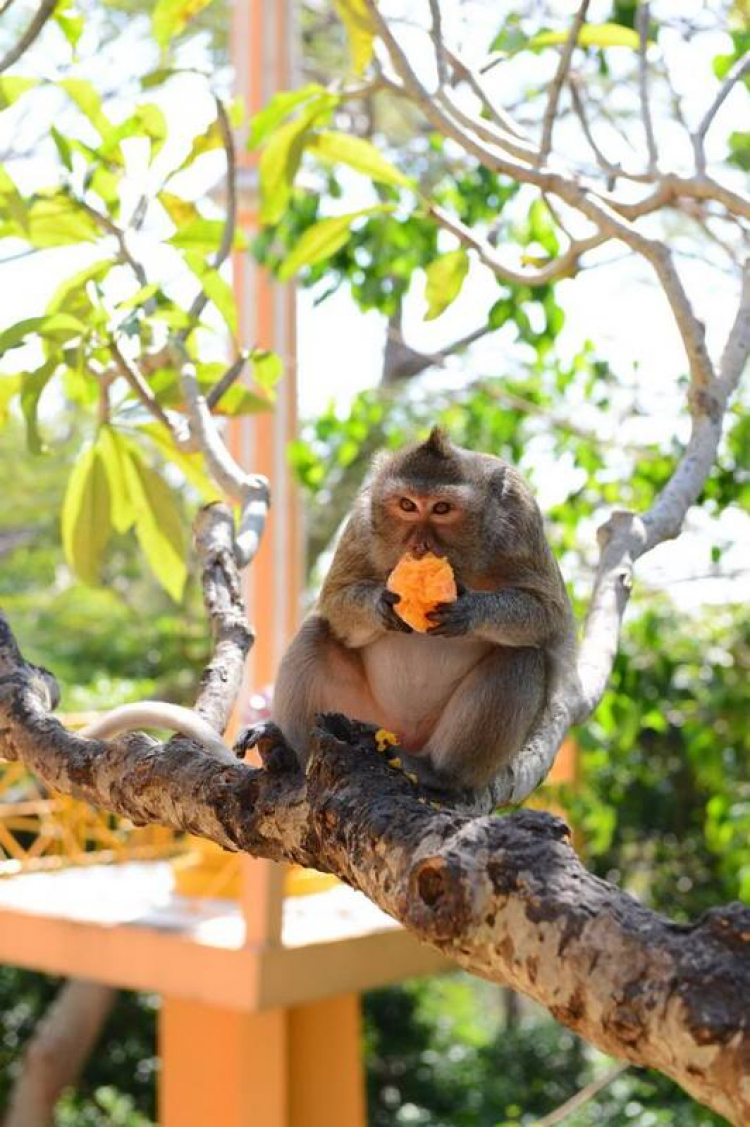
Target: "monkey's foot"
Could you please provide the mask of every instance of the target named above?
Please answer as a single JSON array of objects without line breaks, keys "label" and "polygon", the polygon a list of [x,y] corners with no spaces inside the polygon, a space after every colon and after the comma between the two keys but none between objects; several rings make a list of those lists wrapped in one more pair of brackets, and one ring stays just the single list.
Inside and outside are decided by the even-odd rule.
[{"label": "monkey's foot", "polygon": [[299,769],[299,763],[296,754],[289,744],[280,728],[272,720],[264,720],[242,731],[234,745],[233,752],[242,759],[249,750],[256,748],[263,765],[270,773],[284,773]]}]

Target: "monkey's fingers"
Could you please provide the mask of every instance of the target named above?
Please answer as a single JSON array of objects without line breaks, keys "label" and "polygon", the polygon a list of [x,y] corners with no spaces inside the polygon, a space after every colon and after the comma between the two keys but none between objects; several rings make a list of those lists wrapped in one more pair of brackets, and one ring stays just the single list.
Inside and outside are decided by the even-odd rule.
[{"label": "monkey's fingers", "polygon": [[281,729],[270,719],[253,725],[241,733],[233,748],[236,755],[241,758],[251,749],[256,748],[263,766],[271,772],[282,772],[296,768],[299,764],[295,753],[288,743]]},{"label": "monkey's fingers", "polygon": [[453,637],[462,635],[467,633],[470,623],[468,611],[460,602],[455,602],[438,604],[432,611],[427,612],[426,616],[433,624],[428,629],[427,633],[431,636],[438,636]]},{"label": "monkey's fingers", "polygon": [[378,604],[378,612],[381,620],[386,629],[407,633],[413,632],[412,627],[405,622],[400,618],[395,609],[395,604],[400,600],[400,596],[394,592],[384,589],[380,596]]}]

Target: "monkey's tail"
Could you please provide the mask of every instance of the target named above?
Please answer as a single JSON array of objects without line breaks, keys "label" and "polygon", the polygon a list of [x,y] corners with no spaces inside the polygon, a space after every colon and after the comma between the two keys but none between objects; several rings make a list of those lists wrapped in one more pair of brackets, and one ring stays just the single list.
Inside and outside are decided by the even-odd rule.
[{"label": "monkey's tail", "polygon": [[146,728],[167,729],[181,734],[201,744],[215,756],[223,761],[236,765],[237,761],[230,749],[211,726],[191,709],[178,705],[149,700],[118,707],[84,728],[78,733],[88,738],[104,739],[123,732]]}]

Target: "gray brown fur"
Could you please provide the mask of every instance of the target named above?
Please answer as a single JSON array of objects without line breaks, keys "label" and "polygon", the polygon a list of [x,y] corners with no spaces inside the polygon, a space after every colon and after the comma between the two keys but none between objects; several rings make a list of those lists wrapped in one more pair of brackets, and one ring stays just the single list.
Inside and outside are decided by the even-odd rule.
[{"label": "gray brown fur", "polygon": [[[443,432],[435,429],[425,443],[378,456],[343,532],[316,607],[290,645],[278,673],[273,716],[303,763],[316,712],[338,712],[400,733],[405,763],[428,787],[471,792],[486,788],[522,747],[550,694],[553,681],[574,658],[575,640],[572,613],[562,578],[544,533],[542,518],[531,492],[519,473],[502,459],[453,446]],[[434,614],[435,627],[426,634],[409,632],[395,614],[384,588],[388,575],[406,550],[447,554],[459,585],[459,598]],[[448,515],[433,512],[438,501],[453,506]],[[403,496],[417,511],[402,513]]]}]

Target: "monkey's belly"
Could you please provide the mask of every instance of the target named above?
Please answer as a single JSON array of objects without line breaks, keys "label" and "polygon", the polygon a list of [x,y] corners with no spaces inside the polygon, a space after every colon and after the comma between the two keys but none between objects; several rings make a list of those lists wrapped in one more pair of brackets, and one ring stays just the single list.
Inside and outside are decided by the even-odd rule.
[{"label": "monkey's belly", "polygon": [[492,648],[490,644],[476,639],[430,637],[423,634],[389,633],[360,651],[366,678],[376,710],[376,722],[396,733],[406,750],[419,750],[429,738],[446,704],[464,677]]}]

